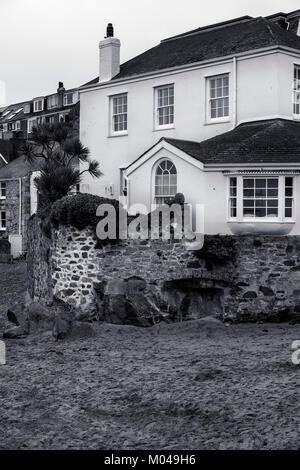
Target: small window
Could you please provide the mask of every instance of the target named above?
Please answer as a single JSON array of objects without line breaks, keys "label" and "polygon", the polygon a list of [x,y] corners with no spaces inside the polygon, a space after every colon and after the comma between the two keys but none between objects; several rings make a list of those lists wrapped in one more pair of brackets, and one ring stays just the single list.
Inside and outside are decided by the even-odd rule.
[{"label": "small window", "polygon": [[4,211],[0,211],[0,229],[1,231],[5,231],[6,229],[6,212]]},{"label": "small window", "polygon": [[170,160],[166,159],[159,163],[156,169],[155,178],[155,201],[158,205],[166,203],[170,198],[174,197],[177,192],[177,171],[175,166]]},{"label": "small window", "polygon": [[74,96],[74,94],[72,93],[68,93],[64,94],[64,104],[65,106],[73,104]]},{"label": "small window", "polygon": [[20,121],[16,121],[16,130],[20,130],[21,128],[21,122]]},{"label": "small window", "polygon": [[36,112],[43,111],[44,107],[44,104],[43,99],[38,99],[40,100],[35,100],[34,103],[34,112]]},{"label": "small window", "polygon": [[28,122],[28,133],[31,133],[34,126],[35,127],[37,126],[37,122],[36,119],[29,119]]},{"label": "small window", "polygon": [[5,181],[1,181],[0,184],[0,199],[6,199],[6,183]]},{"label": "small window", "polygon": [[156,127],[172,126],[174,123],[174,85],[163,86],[156,88]]},{"label": "small window", "polygon": [[10,122],[12,123],[8,123],[8,131],[14,131],[16,128],[16,123],[14,122]]},{"label": "small window", "polygon": [[293,114],[297,116],[298,117],[300,117],[300,66],[295,64],[294,69],[294,73],[293,92]]},{"label": "small window", "polygon": [[208,115],[210,120],[225,118],[229,117],[229,74],[223,74],[225,75],[216,76],[208,79]]},{"label": "small window", "polygon": [[47,108],[50,109],[56,108],[58,105],[58,95],[52,95],[54,96],[49,96],[47,99]]},{"label": "small window", "polygon": [[24,114],[26,114],[30,113],[31,108],[30,103],[26,103],[24,106]]},{"label": "small window", "polygon": [[236,218],[237,216],[237,179],[236,177],[232,177],[230,178],[230,182],[229,193],[230,191],[229,198],[229,214],[230,218]]},{"label": "small window", "polygon": [[112,134],[121,133],[127,133],[127,94],[122,94],[111,97],[112,117]]},{"label": "small window", "polygon": [[292,218],[293,216],[294,197],[293,184],[293,178],[291,177],[285,177],[285,218]]}]

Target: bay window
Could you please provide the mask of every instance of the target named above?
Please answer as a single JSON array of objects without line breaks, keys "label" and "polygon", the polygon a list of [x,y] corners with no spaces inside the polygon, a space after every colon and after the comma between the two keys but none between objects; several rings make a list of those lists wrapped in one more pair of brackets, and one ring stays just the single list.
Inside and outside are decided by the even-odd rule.
[{"label": "bay window", "polygon": [[233,176],[229,178],[229,203],[228,214],[229,220],[246,221],[275,221],[281,222],[287,219],[291,220],[294,215],[294,178],[291,176],[277,175],[279,176],[242,176]]}]

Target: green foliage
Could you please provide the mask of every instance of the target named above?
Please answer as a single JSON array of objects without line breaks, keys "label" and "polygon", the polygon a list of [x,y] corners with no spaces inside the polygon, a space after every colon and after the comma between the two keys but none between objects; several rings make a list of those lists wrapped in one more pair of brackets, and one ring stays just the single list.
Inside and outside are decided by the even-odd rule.
[{"label": "green foliage", "polygon": [[211,267],[214,264],[221,265],[225,265],[231,262],[235,263],[237,256],[237,252],[236,241],[230,236],[219,236],[221,235],[214,236],[206,235],[203,248],[194,252],[194,253],[197,258],[205,260],[207,267]]}]

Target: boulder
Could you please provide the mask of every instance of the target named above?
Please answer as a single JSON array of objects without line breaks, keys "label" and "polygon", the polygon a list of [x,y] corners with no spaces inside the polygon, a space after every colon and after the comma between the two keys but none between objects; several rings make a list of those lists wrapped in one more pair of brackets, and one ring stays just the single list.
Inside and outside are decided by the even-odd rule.
[{"label": "boulder", "polygon": [[4,330],[3,337],[5,339],[16,339],[25,338],[29,333],[29,329],[28,325],[25,324],[21,326],[16,326],[5,331]]},{"label": "boulder", "polygon": [[71,330],[71,322],[68,321],[60,318],[57,314],[56,316],[53,324],[52,333],[53,337],[57,340],[61,340],[66,338],[68,334]]}]

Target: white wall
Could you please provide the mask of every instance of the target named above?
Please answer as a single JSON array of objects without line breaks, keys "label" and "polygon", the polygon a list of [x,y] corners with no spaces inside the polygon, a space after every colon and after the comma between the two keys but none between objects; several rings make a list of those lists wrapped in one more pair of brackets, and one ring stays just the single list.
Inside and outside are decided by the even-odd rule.
[{"label": "white wall", "polygon": [[[85,175],[82,186],[83,191],[118,198],[120,186],[120,167],[131,163],[163,137],[201,141],[233,129],[235,124],[233,100],[233,78],[234,70],[233,63],[230,59],[227,63],[209,66],[164,76],[119,84],[108,83],[95,90],[80,92],[80,132],[82,143],[90,148],[92,158],[97,159],[104,174],[100,181]],[[292,94],[293,64],[298,61],[293,56],[282,53],[275,53],[237,60],[237,105],[236,122],[281,117],[292,119]],[[202,194],[206,201],[207,223],[216,231],[224,232],[224,219],[227,210],[225,193],[227,195],[226,179],[221,173],[213,174],[205,173],[205,183],[198,184],[203,177],[199,171],[184,169],[184,179],[178,181],[178,190],[192,198]],[[230,116],[228,122],[213,124],[206,124],[206,77],[229,72],[230,86]],[[154,87],[174,82],[175,102],[175,127],[167,130],[154,130]],[[109,95],[128,92],[128,135],[110,137]],[[145,164],[144,170],[132,176],[131,191],[133,186],[138,202],[150,197],[148,191],[150,163]],[[114,189],[113,194],[105,190],[111,183]]]}]

